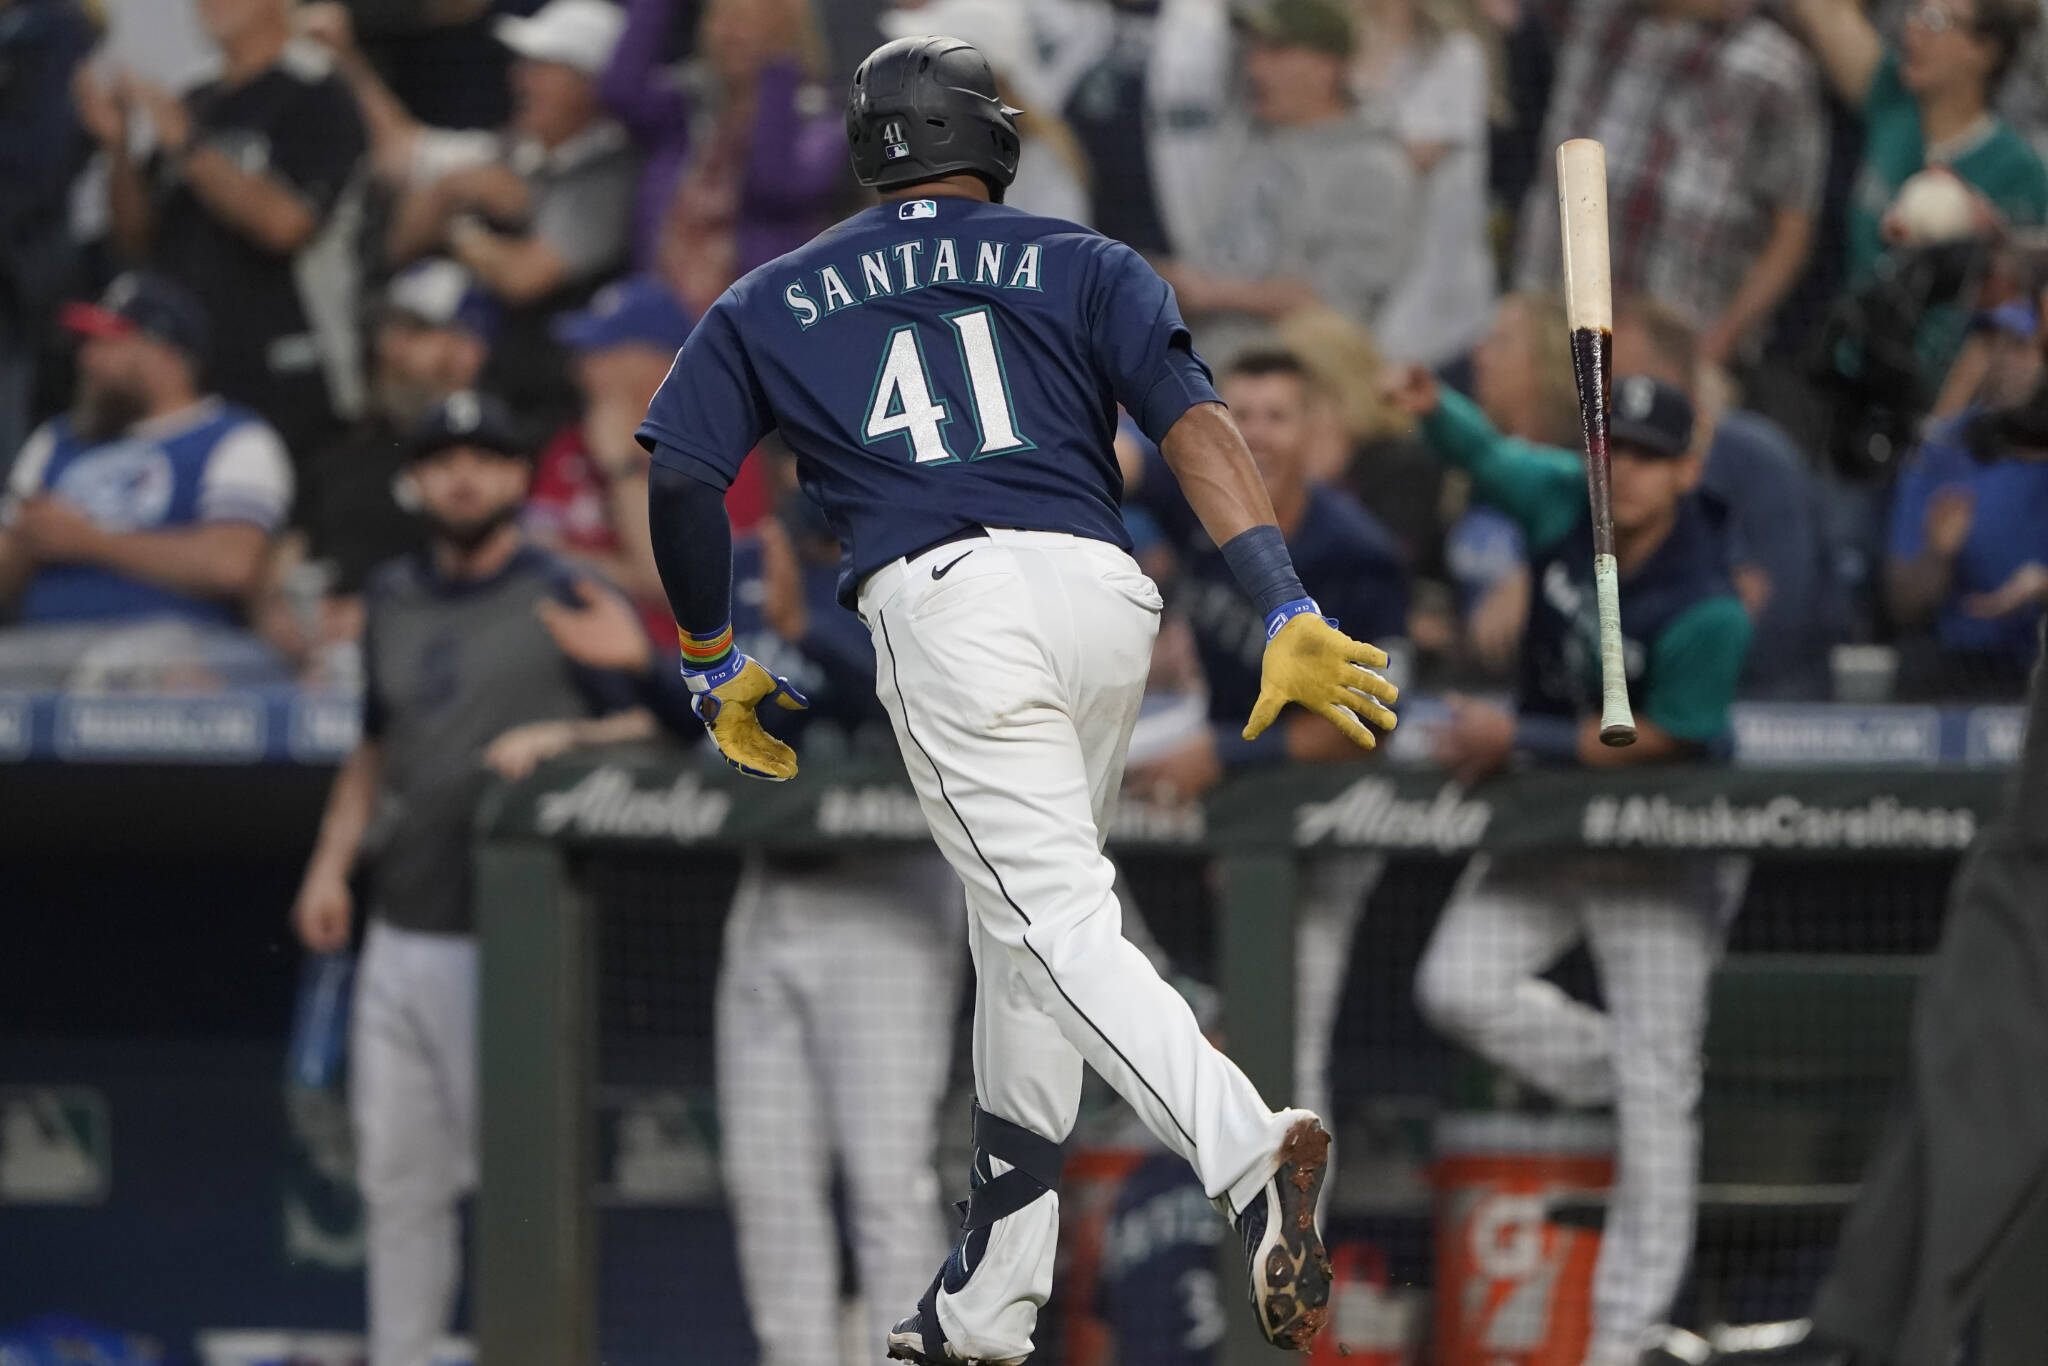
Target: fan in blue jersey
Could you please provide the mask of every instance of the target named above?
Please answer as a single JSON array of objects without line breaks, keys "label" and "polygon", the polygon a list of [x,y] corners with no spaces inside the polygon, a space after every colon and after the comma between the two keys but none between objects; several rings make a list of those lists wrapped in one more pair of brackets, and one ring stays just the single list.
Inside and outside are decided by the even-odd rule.
[{"label": "fan in blue jersey", "polygon": [[960,1242],[914,1311],[888,1334],[891,1355],[914,1362],[1020,1362],[1030,1354],[1037,1312],[1051,1291],[1061,1144],[1075,1120],[1084,1060],[1113,1084],[1164,1144],[1193,1165],[1207,1195],[1235,1220],[1250,1254],[1254,1308],[1271,1342],[1304,1349],[1326,1318],[1329,1272],[1313,1216],[1329,1140],[1314,1114],[1270,1109],[1121,930],[1103,831],[1143,692],[1161,599],[1128,553],[1112,437],[1120,403],[1154,442],[1263,620],[1262,686],[1245,733],[1260,734],[1290,701],[1315,710],[1364,747],[1393,720],[1382,652],[1339,634],[1301,587],[1251,457],[1191,345],[1170,290],[1133,250],[1072,224],[1030,216],[999,203],[1017,168],[1018,131],[982,56],[956,39],[905,37],[876,50],[856,72],[847,117],[856,173],[883,201],[739,281],[705,314],[639,431],[654,456],[650,509],[656,556],[682,635],[685,673],[716,744],[736,767],[767,778],[793,777],[796,757],[759,727],[759,705],[803,706],[794,690],[731,645],[729,530],[721,498],[751,447],[774,428],[797,455],[799,478],[844,548],[837,599],[858,612],[876,647],[878,688],[936,841],[965,885],[975,965],[976,1153]]}]

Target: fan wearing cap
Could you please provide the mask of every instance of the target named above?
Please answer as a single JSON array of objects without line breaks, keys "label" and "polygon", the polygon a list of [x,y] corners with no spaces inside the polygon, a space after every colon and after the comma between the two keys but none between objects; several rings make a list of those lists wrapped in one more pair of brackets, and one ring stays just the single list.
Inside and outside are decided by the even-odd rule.
[{"label": "fan wearing cap", "polygon": [[[298,456],[332,435],[338,416],[355,398],[357,343],[348,298],[354,283],[338,235],[351,216],[340,211],[366,146],[358,109],[323,49],[293,38],[291,0],[199,0],[197,14],[221,54],[220,75],[176,97],[130,73],[88,71],[75,87],[82,120],[100,145],[108,167],[112,241],[120,253],[182,282],[221,323],[208,371],[222,395],[262,412]],[[134,156],[130,127],[143,114],[153,131],[153,154],[145,161]]]},{"label": "fan wearing cap", "polygon": [[447,395],[476,386],[489,356],[498,310],[467,269],[443,258],[419,262],[396,276],[385,289],[375,313],[366,412],[341,439],[319,450],[305,464],[305,491],[294,523],[304,532],[306,559],[329,567],[328,593],[351,601],[358,597],[367,574],[376,564],[424,545],[424,530],[416,515],[399,501],[394,485],[405,468],[403,440],[422,416]]},{"label": "fan wearing cap", "polygon": [[[680,0],[626,0],[626,28],[600,84],[605,104],[631,131],[647,155],[640,186],[634,258],[638,268],[661,275],[695,315],[699,316],[737,277],[809,240],[827,224],[834,199],[845,186],[844,143],[836,103],[820,84],[826,61],[812,0],[716,0],[686,7]],[[678,69],[664,64],[666,41],[688,8],[697,10],[694,57]]]},{"label": "fan wearing cap", "polygon": [[516,519],[528,485],[530,449],[501,401],[466,389],[433,404],[408,436],[406,482],[431,531],[427,548],[379,567],[365,589],[366,635],[362,738],[337,776],[292,915],[300,937],[316,953],[347,947],[357,909],[350,883],[374,812],[383,819],[366,883],[367,913],[350,1047],[351,1104],[365,1207],[371,1366],[427,1366],[450,1320],[460,1268],[458,1201],[475,1182],[477,970],[467,852],[471,818],[490,772],[513,780],[574,745],[650,737],[660,716],[674,723],[689,716],[672,668],[652,666],[635,673],[588,668],[566,659],[548,625],[598,588],[525,538]]},{"label": "fan wearing cap", "polygon": [[398,197],[385,247],[394,263],[442,252],[465,264],[509,311],[493,359],[492,384],[530,413],[574,408],[545,328],[554,311],[577,304],[626,257],[637,166],[626,130],[604,115],[596,83],[620,34],[624,16],[606,0],[552,0],[529,18],[500,16],[492,30],[512,53],[513,116],[509,127],[495,131],[423,127],[393,96],[356,45],[343,15],[323,10],[315,31],[331,50],[367,115],[376,174]]},{"label": "fan wearing cap", "polygon": [[562,316],[555,324],[555,336],[569,352],[584,407],[579,420],[563,428],[543,449],[523,518],[529,534],[539,544],[591,567],[625,590],[641,607],[653,638],[666,642],[675,632],[654,560],[648,525],[648,456],[633,435],[690,331],[692,319],[658,278],[637,276],[602,289],[583,312]]},{"label": "fan wearing cap", "polygon": [[[1213,195],[1209,220],[1180,256],[1163,268],[1204,353],[1228,357],[1295,309],[1319,302],[1377,331],[1382,312],[1419,273],[1408,270],[1420,246],[1414,169],[1391,123],[1351,98],[1348,67],[1357,44],[1352,19],[1342,0],[1266,0],[1235,12],[1246,42],[1241,65],[1250,96],[1250,120],[1218,143],[1218,164],[1228,168],[1230,184]],[[1404,355],[1399,334],[1377,338],[1393,354]]]},{"label": "fan wearing cap", "polygon": [[[1592,1291],[1594,1331],[1584,1366],[1635,1366],[1642,1336],[1666,1315],[1692,1250],[1700,1060],[1708,980],[1747,877],[1747,860],[1611,853],[1578,859],[1506,855],[1477,858],[1444,911],[1416,973],[1417,1006],[1436,1027],[1566,1106],[1614,1105],[1618,1120],[1617,1173]],[[1408,366],[1389,381],[1388,398],[1416,418],[1430,447],[1471,476],[1474,498],[1510,515],[1525,535],[1532,588],[1515,713],[1457,698],[1437,740],[1438,755],[1461,782],[1477,782],[1511,761],[1605,767],[1700,759],[1725,750],[1752,626],[1730,583],[1721,506],[1695,491],[1703,471],[1687,392],[1644,374],[1620,375],[1613,384],[1612,499],[1626,665],[1640,738],[1632,748],[1606,749],[1598,742],[1600,685],[1590,512],[1579,454],[1500,435],[1470,401],[1438,386],[1425,369]],[[1596,1012],[1540,977],[1582,938],[1592,951],[1607,1009]]]},{"label": "fan wearing cap", "polygon": [[[256,587],[266,555],[292,503],[293,475],[280,437],[253,412],[204,393],[198,382],[209,335],[206,313],[190,293],[168,279],[139,273],[118,277],[98,305],[71,305],[62,317],[80,339],[78,390],[73,409],[34,432],[13,466],[0,516],[0,601],[12,600],[17,624],[38,627],[102,627],[166,618],[220,631],[240,627],[242,601]],[[53,644],[45,663],[61,670],[67,657]]]}]

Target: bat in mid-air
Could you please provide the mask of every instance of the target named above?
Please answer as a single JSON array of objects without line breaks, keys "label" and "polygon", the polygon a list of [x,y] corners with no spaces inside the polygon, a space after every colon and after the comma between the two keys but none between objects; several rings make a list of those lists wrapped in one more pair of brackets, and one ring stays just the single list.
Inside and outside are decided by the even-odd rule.
[{"label": "bat in mid-air", "polygon": [[1612,330],[1612,299],[1605,154],[1603,144],[1589,138],[1562,142],[1556,154],[1565,289],[1573,361],[1583,423],[1592,524],[1602,690],[1601,741],[1608,746],[1632,745],[1638,736],[1629,703],[1619,611],[1619,591],[1611,504],[1609,432]]}]

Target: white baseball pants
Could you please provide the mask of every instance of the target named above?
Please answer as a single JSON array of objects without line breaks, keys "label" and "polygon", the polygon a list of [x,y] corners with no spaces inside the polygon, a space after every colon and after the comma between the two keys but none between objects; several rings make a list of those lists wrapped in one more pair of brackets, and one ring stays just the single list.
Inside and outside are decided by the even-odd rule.
[{"label": "white baseball pants", "polygon": [[451,1320],[460,1273],[459,1203],[476,1181],[477,1053],[477,944],[471,936],[418,933],[372,921],[359,961],[351,1025],[350,1094],[366,1220],[370,1366],[428,1366]]},{"label": "white baseball pants", "polygon": [[[878,650],[878,686],[934,836],[967,889],[970,948],[978,975],[973,1044],[978,1101],[984,1109],[1053,1141],[1064,1140],[1076,1118],[1084,1059],[1127,1100],[1160,1141],[1192,1164],[1208,1195],[1240,1210],[1270,1177],[1285,1130],[1299,1115],[1271,1111],[1242,1072],[1205,1039],[1190,1008],[1123,934],[1103,832],[1141,700],[1161,603],[1157,590],[1127,554],[1108,544],[1057,533],[998,531],[879,569],[862,587],[858,605]],[[937,1299],[940,1327],[962,1355],[1002,1359],[1029,1355],[1036,1314],[1050,1292],[1058,1219],[1057,1196],[1049,1194],[997,1223],[970,1281]]]},{"label": "white baseball pants", "polygon": [[[1568,1105],[1614,1104],[1618,1122],[1616,1171],[1593,1288],[1594,1332],[1586,1366],[1634,1366],[1644,1331],[1666,1317],[1693,1248],[1699,1135],[1696,1115],[1709,978],[1720,953],[1725,926],[1747,882],[1747,859],[1623,858],[1598,860],[1476,857],[1455,889],[1420,963],[1416,986],[1420,1010],[1437,1028]],[[1539,977],[1584,936],[1597,968],[1607,1010],[1595,1010]]]},{"label": "white baseball pants", "polygon": [[949,1243],[934,1163],[935,1123],[947,1082],[962,966],[958,935],[962,915],[960,883],[935,850],[848,855],[810,870],[778,868],[772,856],[750,855],[727,923],[716,1005],[717,1084],[725,1177],[737,1236],[741,1277],[764,1366],[826,1366],[840,1360],[840,1247],[831,1199],[835,1158],[844,1179],[853,1248],[868,1316],[867,1343],[884,1333],[919,1298]]}]

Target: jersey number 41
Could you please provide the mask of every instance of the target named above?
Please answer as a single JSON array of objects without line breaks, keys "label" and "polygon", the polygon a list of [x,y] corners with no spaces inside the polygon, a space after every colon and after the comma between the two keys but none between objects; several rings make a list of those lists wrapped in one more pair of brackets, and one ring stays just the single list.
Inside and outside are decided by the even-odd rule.
[{"label": "jersey number 41", "polygon": [[[944,430],[953,419],[947,403],[936,397],[920,324],[905,324],[890,333],[868,405],[863,435],[869,445],[897,435],[906,439],[916,463],[939,463],[961,459],[949,444]],[[977,447],[968,458],[975,459],[1035,448],[1020,430],[990,309],[985,307],[942,315],[957,345],[978,435]]]}]

